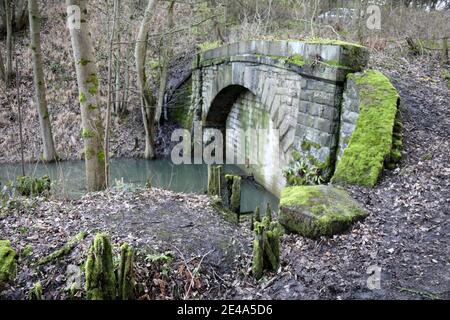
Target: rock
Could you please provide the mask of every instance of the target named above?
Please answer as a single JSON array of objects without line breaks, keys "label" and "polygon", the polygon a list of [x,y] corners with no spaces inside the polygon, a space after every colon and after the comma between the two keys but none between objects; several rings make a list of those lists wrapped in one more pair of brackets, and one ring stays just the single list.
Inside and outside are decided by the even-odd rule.
[{"label": "rock", "polygon": [[12,280],[16,270],[16,259],[15,261],[16,252],[12,249],[8,240],[0,240],[0,286],[5,282]]},{"label": "rock", "polygon": [[281,195],[279,221],[287,230],[309,238],[316,238],[320,236],[329,236],[346,231],[353,223],[365,217],[367,214],[359,205],[356,201],[351,198],[346,191],[334,187],[321,185],[322,186],[309,186],[289,187],[284,189]]}]

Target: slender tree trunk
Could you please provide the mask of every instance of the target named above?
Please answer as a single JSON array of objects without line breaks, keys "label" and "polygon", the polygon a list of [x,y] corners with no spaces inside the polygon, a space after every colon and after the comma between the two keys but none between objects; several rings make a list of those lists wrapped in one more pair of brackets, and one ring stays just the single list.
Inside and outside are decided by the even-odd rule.
[{"label": "slender tree trunk", "polygon": [[[99,84],[98,73],[92,45],[87,21],[88,17],[87,6],[87,0],[66,0],[67,6],[78,6],[81,12],[80,23],[80,29],[71,28],[70,32],[76,69],[81,111],[82,129],[82,134],[84,141],[86,172],[86,184],[88,192],[103,190],[105,187],[105,157],[103,145],[104,132],[100,106]],[[72,12],[68,12],[69,19],[73,19]]]},{"label": "slender tree trunk", "polygon": [[176,1],[172,0],[169,5],[168,12],[168,30],[169,34],[166,42],[165,43],[165,48],[162,49],[162,56],[163,60],[161,72],[160,83],[158,94],[158,101],[156,113],[156,119],[155,117],[156,124],[159,124],[164,104],[165,93],[167,86],[168,72],[169,62],[172,55],[172,50],[173,36],[171,32],[174,26],[173,16],[174,14],[174,7]]},{"label": "slender tree trunk", "polygon": [[3,54],[0,50],[0,79],[4,81],[5,83],[6,81],[6,74],[3,58]]},{"label": "slender tree trunk", "polygon": [[[122,110],[124,114],[127,111],[128,105],[129,90],[130,78],[129,70],[130,68],[129,61],[131,57],[131,49],[130,45],[127,45],[126,49],[125,58],[125,82],[122,95],[123,97]],[[129,33],[129,38],[131,38],[131,36]]]},{"label": "slender tree trunk", "polygon": [[[114,101],[114,111],[116,115],[122,114],[123,97],[121,94],[121,71],[122,55],[121,46],[118,46],[116,50],[114,50],[115,54],[115,78]],[[120,23],[119,14],[121,6],[120,0],[114,0],[114,9],[115,31],[116,29],[114,41],[120,43]]]},{"label": "slender tree trunk", "polygon": [[28,0],[28,4],[30,28],[30,35],[32,55],[36,103],[39,119],[41,136],[43,143],[43,160],[46,162],[51,162],[57,159],[57,155],[55,149],[50,120],[50,117],[47,106],[45,80],[43,68],[41,48],[40,37],[40,19],[39,9],[37,4],[37,0]]},{"label": "slender tree trunk", "polygon": [[5,81],[8,87],[10,85],[13,73],[13,68],[12,61],[13,51],[12,53],[13,47],[12,43],[13,39],[12,21],[11,4],[11,0],[4,0],[5,10],[5,14],[6,18],[5,20],[7,33],[6,42],[6,66],[5,70],[6,76],[6,81]]},{"label": "slender tree trunk", "polygon": [[443,38],[442,41],[442,55],[441,60],[442,64],[447,64],[449,60],[448,49],[448,40],[447,38]]},{"label": "slender tree trunk", "polygon": [[[221,26],[217,18],[218,17],[213,17],[212,21],[216,35],[216,40],[217,40],[222,44],[226,42],[226,40],[223,34]],[[210,0],[212,1],[207,1],[207,4],[210,10],[214,13],[217,7],[217,3],[216,0]]]},{"label": "slender tree trunk", "polygon": [[20,85],[20,75],[19,71],[17,55],[16,56],[15,64],[16,68],[16,83],[17,97],[18,111],[19,133],[20,148],[21,160],[21,164],[22,176],[25,176],[25,170],[24,149],[23,129],[22,120],[22,112]]},{"label": "slender tree trunk", "polygon": [[145,152],[144,157],[147,159],[151,159],[155,157],[154,143],[155,137],[155,130],[154,126],[155,118],[155,100],[147,82],[145,67],[148,34],[151,26],[150,23],[152,12],[157,0],[148,0],[148,4],[144,13],[144,16],[139,31],[135,48],[135,59],[137,74],[138,85],[140,90],[142,99],[141,108],[143,118],[145,133]]},{"label": "slender tree trunk", "polygon": [[109,136],[110,132],[111,104],[114,103],[112,100],[116,95],[112,95],[112,75],[113,45],[115,37],[115,32],[118,14],[118,1],[116,0],[114,2],[114,14],[112,26],[110,33],[109,45],[108,62],[108,81],[107,83],[108,87],[106,115],[105,136],[105,148],[104,152],[105,156],[105,182],[107,188],[109,185]]}]

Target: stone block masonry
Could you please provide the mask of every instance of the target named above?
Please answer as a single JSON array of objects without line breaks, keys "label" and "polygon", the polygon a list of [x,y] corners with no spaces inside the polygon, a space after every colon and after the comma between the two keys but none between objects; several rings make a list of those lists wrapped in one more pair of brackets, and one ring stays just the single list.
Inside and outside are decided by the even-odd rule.
[{"label": "stone block masonry", "polygon": [[[236,43],[200,53],[194,60],[192,74],[191,115],[193,120],[201,121],[204,127],[223,129],[268,129],[278,133],[278,142],[267,137],[264,148],[266,158],[277,159],[274,164],[262,167],[245,167],[244,169],[271,192],[279,196],[286,182],[282,174],[282,169],[292,161],[297,152],[305,162],[323,167],[333,166],[337,155],[341,117],[341,103],[347,74],[360,70],[365,66],[368,56],[367,52],[363,47],[347,43],[284,41],[264,41],[256,40]],[[226,144],[237,144],[236,136],[226,137]],[[250,140],[249,145],[255,142]]]}]

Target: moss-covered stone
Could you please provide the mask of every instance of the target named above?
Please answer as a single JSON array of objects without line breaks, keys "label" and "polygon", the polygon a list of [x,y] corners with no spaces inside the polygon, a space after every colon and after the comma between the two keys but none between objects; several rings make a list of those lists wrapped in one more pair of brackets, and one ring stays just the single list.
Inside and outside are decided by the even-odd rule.
[{"label": "moss-covered stone", "polygon": [[113,264],[112,249],[109,237],[104,234],[97,234],[94,239],[89,250],[89,251],[85,266],[85,287],[87,299],[92,300],[113,300],[116,296],[116,288],[115,286],[116,282]]},{"label": "moss-covered stone", "polygon": [[4,283],[12,280],[15,275],[16,270],[17,266],[16,261],[16,252],[12,248],[8,240],[0,240],[0,287]]},{"label": "moss-covered stone", "polygon": [[354,222],[364,218],[367,214],[359,205],[359,204],[348,195],[346,191],[329,186],[302,186],[285,188],[282,192],[280,202],[279,222],[288,230],[306,237],[313,238],[320,236],[329,236],[346,231]]},{"label": "moss-covered stone", "polygon": [[307,62],[303,56],[299,54],[295,54],[287,59],[286,62],[290,64],[293,64],[298,66],[303,67]]},{"label": "moss-covered stone", "polygon": [[134,253],[132,248],[125,242],[121,247],[120,265],[118,275],[118,288],[119,292],[118,292],[120,300],[129,300],[134,298],[135,281],[134,274]]},{"label": "moss-covered stone", "polygon": [[394,126],[396,117],[399,98],[397,91],[393,86],[387,77],[378,71],[370,70],[360,74],[352,74],[348,76],[348,79],[355,82],[359,89],[360,105],[360,112],[355,129],[350,139],[349,143],[336,167],[336,170],[333,177],[334,182],[354,184],[369,186],[374,186],[377,182],[382,172],[385,162],[390,156],[392,150]]}]

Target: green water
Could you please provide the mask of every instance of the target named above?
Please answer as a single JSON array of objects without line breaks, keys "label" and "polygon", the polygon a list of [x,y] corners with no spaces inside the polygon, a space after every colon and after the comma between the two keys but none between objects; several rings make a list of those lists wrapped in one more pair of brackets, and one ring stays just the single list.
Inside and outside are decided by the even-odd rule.
[{"label": "green water", "polygon": [[[207,188],[207,165],[175,165],[168,159],[150,161],[142,159],[114,159],[111,163],[111,183],[116,187],[130,190],[140,186],[144,186],[149,179],[153,187],[163,188],[177,192],[204,194]],[[85,192],[85,176],[84,161],[69,161],[53,164],[25,164],[26,175],[39,176],[48,175],[52,182],[52,191],[54,195],[74,198],[82,196]],[[259,185],[251,181],[243,180],[241,194],[241,212],[252,212],[257,205],[264,209],[268,201],[274,209],[278,207],[278,199]],[[16,176],[21,175],[21,164],[1,164],[0,169],[0,182],[4,183],[10,180],[14,180]],[[225,173],[244,174],[241,170],[234,166],[225,166]]]}]

